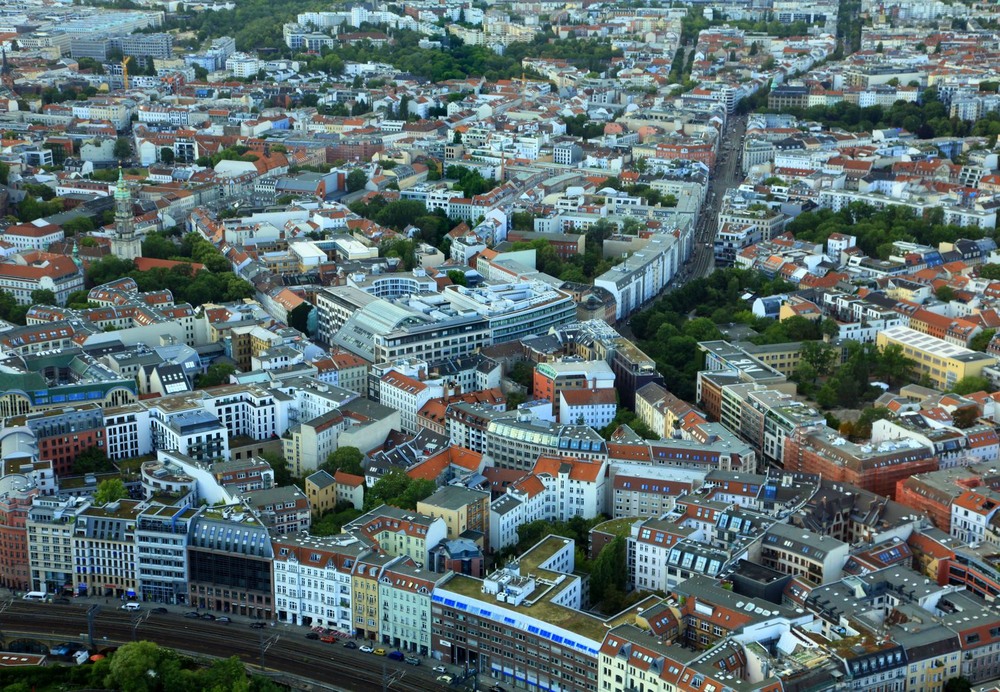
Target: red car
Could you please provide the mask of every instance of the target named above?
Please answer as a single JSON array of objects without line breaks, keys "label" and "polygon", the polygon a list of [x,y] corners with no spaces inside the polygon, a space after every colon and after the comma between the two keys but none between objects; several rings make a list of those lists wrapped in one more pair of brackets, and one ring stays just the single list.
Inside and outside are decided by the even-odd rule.
[{"label": "red car", "polygon": [[333,643],[336,641],[336,637],[332,635],[328,634],[329,635],[324,635],[320,637],[320,641],[327,643]]}]

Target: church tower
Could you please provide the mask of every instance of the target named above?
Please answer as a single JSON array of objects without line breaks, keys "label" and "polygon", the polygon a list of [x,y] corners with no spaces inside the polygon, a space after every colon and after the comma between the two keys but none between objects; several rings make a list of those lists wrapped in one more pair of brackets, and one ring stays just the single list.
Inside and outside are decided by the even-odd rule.
[{"label": "church tower", "polygon": [[131,261],[142,256],[141,241],[135,233],[131,193],[123,176],[122,170],[119,168],[119,177],[114,195],[115,213],[115,230],[112,240],[112,254],[122,259]]}]

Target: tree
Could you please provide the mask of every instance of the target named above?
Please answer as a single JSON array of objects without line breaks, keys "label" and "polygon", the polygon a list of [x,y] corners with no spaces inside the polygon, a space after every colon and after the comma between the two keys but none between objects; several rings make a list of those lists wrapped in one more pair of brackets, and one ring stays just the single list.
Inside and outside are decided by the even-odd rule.
[{"label": "tree", "polygon": [[393,468],[378,479],[366,494],[364,505],[365,512],[383,504],[392,504],[391,500],[395,500],[403,494],[409,486],[411,479],[402,469]]},{"label": "tree", "polygon": [[876,359],[874,371],[876,375],[884,378],[891,387],[898,383],[912,380],[917,364],[914,360],[905,355],[902,346],[895,344],[888,344],[881,350]]},{"label": "tree", "polygon": [[638,435],[646,439],[657,440],[661,439],[661,435],[652,430],[633,412],[625,408],[619,408],[615,418],[599,432],[605,439],[609,439],[618,427],[622,425],[626,425],[632,429]]},{"label": "tree", "polygon": [[532,365],[526,361],[518,361],[513,366],[508,376],[515,382],[531,391],[533,383],[534,369]]},{"label": "tree", "polygon": [[175,159],[173,148],[164,146],[159,150],[160,157],[160,161],[166,164],[172,164]]},{"label": "tree", "polygon": [[944,686],[944,692],[971,692],[972,688],[971,682],[964,677],[956,677],[948,679]]},{"label": "tree", "polygon": [[464,272],[459,270],[450,270],[447,272],[447,276],[452,282],[454,284],[462,286],[467,286],[467,281],[466,276]]},{"label": "tree", "polygon": [[48,289],[34,289],[31,294],[31,300],[33,305],[48,305],[52,306],[57,305],[57,301],[55,293]]},{"label": "tree", "polygon": [[270,465],[275,477],[275,486],[280,487],[292,485],[302,485],[291,473],[287,460],[282,455],[272,452],[264,452],[261,456]]},{"label": "tree", "polygon": [[166,657],[176,657],[175,652],[158,647],[155,643],[144,641],[125,643],[111,658],[109,673],[104,683],[106,688],[144,692],[162,689],[158,673]]},{"label": "tree", "polygon": [[981,391],[990,392],[994,389],[987,378],[979,376],[968,376],[957,381],[948,391],[962,396]]},{"label": "tree", "polygon": [[856,438],[863,439],[870,439],[872,430],[872,424],[876,421],[890,418],[891,416],[889,409],[882,407],[870,407],[863,410],[860,417],[853,425],[853,434]]},{"label": "tree", "polygon": [[294,308],[288,315],[288,320],[289,326],[305,334],[309,334],[309,317],[314,308],[309,302],[304,302]]},{"label": "tree", "polygon": [[979,267],[978,275],[982,278],[992,280],[1000,280],[1000,264],[984,264]]},{"label": "tree", "polygon": [[82,475],[87,473],[108,472],[115,470],[105,452],[100,447],[92,446],[83,450],[75,457],[73,467],[73,474]]},{"label": "tree", "polygon": [[229,383],[229,377],[236,372],[236,368],[231,365],[223,363],[216,363],[208,367],[206,373],[197,376],[195,385],[199,388],[206,388]]},{"label": "tree", "polygon": [[969,342],[969,348],[976,351],[985,352],[997,331],[996,329],[986,329],[975,335]]},{"label": "tree", "polygon": [[121,137],[116,139],[113,151],[113,156],[120,161],[131,158],[132,152],[131,144],[127,138]]},{"label": "tree", "polygon": [[325,463],[320,466],[321,469],[326,471],[332,475],[339,470],[350,474],[364,476],[364,470],[362,464],[364,460],[364,455],[358,448],[350,446],[339,447],[339,448],[329,454]]},{"label": "tree", "polygon": [[415,509],[418,502],[425,499],[434,493],[437,489],[437,485],[433,480],[427,479],[413,479],[404,491],[393,503],[396,506],[405,509]]},{"label": "tree", "polygon": [[627,555],[625,538],[617,535],[611,542],[603,548],[595,560],[591,571],[590,582],[590,594],[592,603],[601,603],[612,589],[624,590],[627,577]]},{"label": "tree", "polygon": [[67,297],[66,306],[72,309],[85,309],[89,307],[89,291],[82,289],[70,293]]},{"label": "tree", "polygon": [[936,289],[935,294],[936,297],[943,302],[950,302],[955,299],[955,291],[949,286],[943,285]]},{"label": "tree", "polygon": [[355,192],[364,189],[368,181],[367,175],[363,169],[359,168],[354,168],[348,175],[346,181],[346,187],[348,192]]},{"label": "tree", "polygon": [[118,478],[112,478],[101,481],[98,485],[94,499],[95,505],[102,506],[115,501],[128,497],[128,491],[122,479]]},{"label": "tree", "polygon": [[61,225],[66,235],[79,235],[88,233],[94,230],[94,222],[88,216],[77,216]]}]

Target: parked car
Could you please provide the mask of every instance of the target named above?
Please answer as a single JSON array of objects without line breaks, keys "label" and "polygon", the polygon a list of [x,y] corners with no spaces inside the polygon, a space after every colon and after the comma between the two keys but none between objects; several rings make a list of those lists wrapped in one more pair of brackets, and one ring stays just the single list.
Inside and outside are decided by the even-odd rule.
[{"label": "parked car", "polygon": [[506,692],[505,688],[498,684],[494,684],[490,689],[489,692]]},{"label": "parked car", "polygon": [[185,618],[197,619],[201,617],[201,614],[195,611],[190,611],[183,614]]},{"label": "parked car", "polygon": [[404,662],[410,665],[419,666],[421,662],[419,658],[414,656],[404,656]]},{"label": "parked car", "polygon": [[206,620],[212,621],[216,620],[216,616],[210,613],[204,613],[200,615],[201,619]]},{"label": "parked car", "polygon": [[71,599],[63,597],[59,597],[52,600],[53,604],[67,605],[71,604]]},{"label": "parked car", "polygon": [[344,647],[350,649],[357,649],[358,647],[357,643],[353,640],[349,640],[345,642]]},{"label": "parked car", "polygon": [[249,627],[252,629],[263,629],[267,626],[265,622],[257,621],[250,623]]},{"label": "parked car", "polygon": [[453,681],[453,677],[447,674],[437,675],[436,680],[448,684],[449,684]]},{"label": "parked car", "polygon": [[321,637],[320,636],[317,632],[310,631],[305,634],[305,638],[312,640],[317,640]]},{"label": "parked car", "polygon": [[432,668],[432,671],[438,673],[446,673],[447,671],[446,667],[442,665],[439,665]]},{"label": "parked car", "polygon": [[232,622],[231,618],[227,616],[216,617],[216,622],[227,624]]},{"label": "parked car", "polygon": [[335,635],[329,634],[325,634],[320,637],[320,641],[327,643],[335,643],[336,639]]},{"label": "parked car", "polygon": [[62,643],[50,649],[50,655],[55,656],[66,656],[70,654],[71,650],[72,644],[68,643]]},{"label": "parked car", "polygon": [[398,661],[404,661],[404,654],[399,651],[392,651],[387,654],[390,659]]},{"label": "parked car", "polygon": [[363,645],[359,647],[359,651],[363,653],[371,653],[373,652],[373,648],[371,646],[367,645]]},{"label": "parked car", "polygon": [[151,613],[156,614],[167,614],[169,611],[164,607],[157,607],[152,609],[151,608]]},{"label": "parked car", "polygon": [[386,651],[385,649],[380,647],[380,648],[375,649],[372,653],[375,655],[380,656],[384,656],[386,655]]}]

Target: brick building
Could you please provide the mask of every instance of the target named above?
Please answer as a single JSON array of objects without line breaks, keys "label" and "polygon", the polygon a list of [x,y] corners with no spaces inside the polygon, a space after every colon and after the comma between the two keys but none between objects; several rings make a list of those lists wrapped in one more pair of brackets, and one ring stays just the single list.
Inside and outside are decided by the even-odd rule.
[{"label": "brick building", "polygon": [[938,470],[938,461],[928,449],[917,445],[909,446],[905,440],[898,444],[883,444],[876,448],[870,445],[857,445],[842,439],[833,429],[818,427],[798,430],[785,440],[784,469],[791,471],[821,475],[824,480],[849,483],[878,494],[894,499],[897,483],[913,475]]},{"label": "brick building", "polygon": [[10,589],[29,590],[31,585],[28,554],[29,555],[26,522],[33,500],[39,493],[37,486],[25,475],[13,474],[0,478],[0,585]]}]

